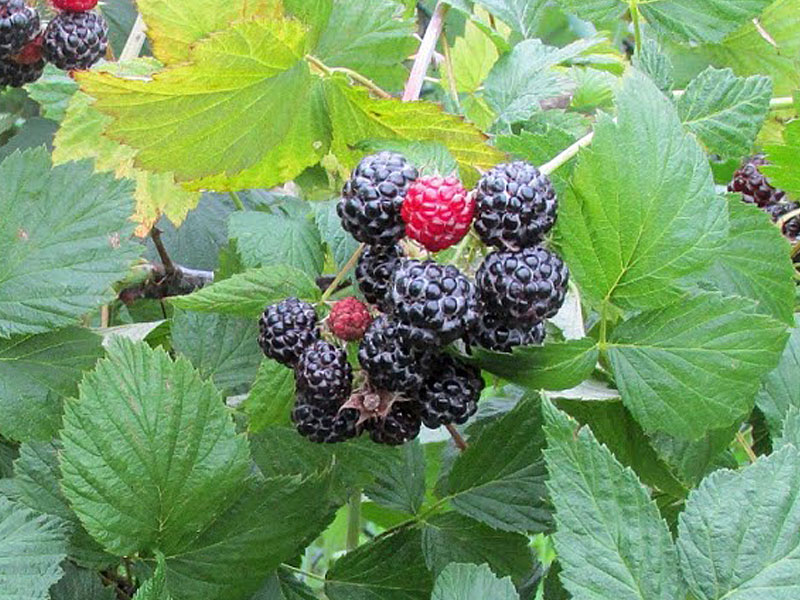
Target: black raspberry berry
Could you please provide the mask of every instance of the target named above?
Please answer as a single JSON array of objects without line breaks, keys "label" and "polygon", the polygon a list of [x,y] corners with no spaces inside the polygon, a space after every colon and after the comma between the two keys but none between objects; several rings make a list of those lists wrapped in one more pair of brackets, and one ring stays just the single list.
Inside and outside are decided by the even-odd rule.
[{"label": "black raspberry berry", "polygon": [[368,376],[371,384],[376,388],[409,394],[417,391],[422,385],[427,371],[428,356],[422,351],[416,350],[408,345],[400,335],[397,323],[384,315],[374,321],[367,330],[360,344],[358,356],[360,364]]},{"label": "black raspberry berry", "polygon": [[388,311],[390,307],[389,291],[391,280],[399,259],[403,257],[403,249],[397,244],[386,247],[366,247],[358,260],[355,272],[359,287],[368,303],[376,305],[383,311]]},{"label": "black raspberry berry", "polygon": [[[784,216],[800,208],[800,204],[793,202],[779,202],[765,206],[764,211],[768,213],[774,222],[778,222]],[[800,216],[795,216],[788,219],[782,226],[782,232],[785,237],[794,243],[800,236]]]},{"label": "black raspberry berry", "polygon": [[555,191],[548,177],[542,173],[534,166],[521,161],[501,164],[488,171],[480,180],[476,189],[475,230],[487,245],[502,249],[515,251],[532,246],[540,242],[545,234],[554,226],[557,214],[557,200]]},{"label": "black raspberry berry", "polygon": [[295,380],[298,393],[303,395],[307,403],[329,409],[338,409],[351,395],[353,374],[345,351],[327,342],[320,340],[310,345],[301,355],[295,368]]},{"label": "black raspberry berry", "polygon": [[373,420],[365,422],[365,428],[369,430],[371,439],[376,443],[390,445],[401,445],[416,438],[420,432],[421,424],[420,406],[418,402],[413,400],[395,402],[386,417],[382,419]]},{"label": "black raspberry berry", "polygon": [[362,427],[359,423],[360,415],[358,411],[354,409],[330,410],[308,403],[304,397],[300,394],[291,414],[291,418],[299,433],[313,442],[322,443],[338,443],[356,437],[361,433]]},{"label": "black raspberry berry", "polygon": [[405,232],[405,224],[401,216],[402,204],[409,184],[417,178],[418,172],[401,154],[385,151],[362,159],[343,188],[342,197],[337,206],[337,211],[343,226],[357,240],[371,245],[390,246],[403,237]]},{"label": "black raspberry berry", "polygon": [[260,333],[258,341],[265,355],[287,366],[294,366],[305,349],[319,339],[316,327],[318,318],[312,305],[291,296],[277,304],[267,306],[260,319]]},{"label": "black raspberry berry", "polygon": [[728,185],[728,192],[741,192],[743,201],[755,204],[762,207],[782,201],[786,193],[770,185],[766,177],[760,172],[759,167],[767,165],[768,161],[761,155],[756,155],[746,160],[734,174],[732,181]]},{"label": "black raspberry berry", "polygon": [[46,63],[42,60],[27,64],[20,63],[13,59],[0,59],[0,88],[5,86],[16,87],[21,87],[26,84],[36,81],[41,77]]},{"label": "black raspberry berry", "polygon": [[44,35],[44,54],[46,59],[59,69],[66,70],[84,70],[89,68],[101,59],[106,53],[108,42],[108,25],[101,14],[93,12],[61,12],[49,23]]},{"label": "black raspberry berry", "polygon": [[510,353],[515,347],[535,345],[541,345],[545,338],[545,328],[543,320],[530,325],[518,325],[510,324],[500,317],[492,313],[482,311],[476,323],[469,332],[467,339],[469,345],[476,345],[491,351]]},{"label": "black raspberry berry", "polygon": [[448,344],[463,336],[476,320],[477,290],[474,283],[460,273],[456,267],[437,263],[433,261],[402,260],[394,274],[391,295],[393,316],[397,322],[399,335],[410,345],[419,349],[427,349]]},{"label": "black raspberry berry", "polygon": [[569,271],[560,257],[542,247],[526,248],[519,252],[493,252],[486,257],[477,272],[476,279],[485,308],[512,324],[529,324],[554,316],[563,304],[569,277]]},{"label": "black raspberry berry", "polygon": [[24,0],[0,0],[0,58],[6,59],[19,53],[27,43],[34,39],[39,32],[40,20],[37,10],[26,5]]},{"label": "black raspberry berry", "polygon": [[419,393],[422,421],[428,428],[435,428],[444,425],[465,423],[477,410],[477,403],[485,385],[481,375],[480,369],[467,365],[448,355],[437,356],[431,365],[430,374]]}]

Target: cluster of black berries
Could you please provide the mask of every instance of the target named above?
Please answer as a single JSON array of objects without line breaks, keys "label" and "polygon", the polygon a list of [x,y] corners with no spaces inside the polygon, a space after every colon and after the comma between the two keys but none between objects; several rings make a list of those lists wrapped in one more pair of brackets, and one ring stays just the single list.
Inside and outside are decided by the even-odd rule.
[{"label": "cluster of black berries", "polygon": [[[299,433],[316,442],[338,442],[368,431],[374,442],[399,445],[416,437],[422,425],[432,428],[464,423],[475,413],[484,384],[480,370],[447,353],[444,347],[461,339],[468,349],[476,345],[493,351],[510,352],[515,347],[543,343],[545,319],[554,315],[563,304],[569,273],[561,258],[541,245],[556,219],[557,201],[551,182],[533,166],[522,162],[499,165],[486,174],[466,200],[454,199],[452,179],[427,180],[413,216],[415,232],[424,232],[424,246],[446,247],[453,231],[441,226],[441,219],[457,206],[453,222],[462,225],[474,202],[474,229],[486,244],[495,248],[481,263],[474,282],[453,265],[407,257],[400,242],[408,232],[402,209],[408,190],[416,191],[418,172],[400,153],[382,152],[363,158],[346,183],[337,209],[344,228],[365,245],[355,269],[359,289],[377,317],[355,318],[356,330],[365,325],[357,354],[363,376],[355,389],[346,351],[321,339],[313,307],[292,298],[267,308],[262,317],[260,342],[265,354],[295,368],[298,398],[292,416]],[[350,326],[341,327],[343,339],[353,339]],[[358,313],[348,298],[348,314]],[[440,245],[436,237],[439,233],[449,239]],[[448,203],[443,211],[437,202]]]},{"label": "cluster of black berries", "polygon": [[69,71],[88,69],[105,54],[108,42],[108,26],[101,14],[92,11],[98,0],[53,0],[53,6],[60,11],[43,29],[38,11],[21,0],[0,0],[0,89],[6,86],[19,87],[37,80],[42,76],[46,61],[60,69]]},{"label": "cluster of black berries", "polygon": [[[735,173],[732,180],[728,185],[728,191],[741,193],[743,202],[754,204],[760,208],[770,216],[773,222],[777,222],[786,215],[800,208],[800,204],[788,200],[784,191],[774,188],[760,171],[759,167],[769,164],[761,153],[747,159]],[[784,236],[793,243],[798,241],[800,234],[800,216],[795,216],[790,218],[783,224],[782,229]]]}]

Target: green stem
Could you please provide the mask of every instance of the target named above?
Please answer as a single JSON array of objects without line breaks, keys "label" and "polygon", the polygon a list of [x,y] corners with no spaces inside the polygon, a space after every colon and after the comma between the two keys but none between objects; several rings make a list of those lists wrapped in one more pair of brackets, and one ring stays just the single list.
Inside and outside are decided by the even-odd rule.
[{"label": "green stem", "polygon": [[328,299],[334,292],[347,274],[356,264],[366,245],[362,243],[354,252],[348,261],[342,268],[336,276],[332,283],[328,287],[323,294],[319,302],[321,304],[328,300]]},{"label": "green stem", "polygon": [[642,43],[641,35],[640,16],[636,0],[631,0],[630,9],[634,27],[635,49],[635,54],[640,55]]},{"label": "green stem", "polygon": [[440,39],[442,46],[445,59],[445,66],[449,87],[450,94],[458,111],[461,110],[453,66],[451,50],[449,44],[445,35],[441,35]]},{"label": "green stem", "polygon": [[794,98],[790,97],[778,97],[770,99],[770,110],[777,110],[789,108],[793,107],[795,103]]},{"label": "green stem", "polygon": [[330,76],[336,73],[342,73],[359,83],[380,97],[387,99],[392,98],[392,95],[387,92],[380,87],[372,80],[354,70],[344,67],[329,67],[317,58],[312,55],[306,55],[306,60],[314,67],[324,75]]},{"label": "green stem", "polygon": [[604,301],[601,307],[600,314],[600,337],[599,344],[602,350],[607,344],[608,303]]},{"label": "green stem", "polygon": [[285,563],[284,562],[281,566],[286,569],[298,574],[304,576],[321,581],[325,581],[324,577],[316,574],[293,566]]},{"label": "green stem", "polygon": [[361,502],[362,492],[358,488],[351,496],[348,502],[348,515],[347,530],[346,549],[349,552],[355,549],[359,546],[361,529]]},{"label": "green stem", "polygon": [[234,191],[229,191],[229,195],[235,206],[238,211],[244,211],[245,209],[244,205],[238,193]]}]

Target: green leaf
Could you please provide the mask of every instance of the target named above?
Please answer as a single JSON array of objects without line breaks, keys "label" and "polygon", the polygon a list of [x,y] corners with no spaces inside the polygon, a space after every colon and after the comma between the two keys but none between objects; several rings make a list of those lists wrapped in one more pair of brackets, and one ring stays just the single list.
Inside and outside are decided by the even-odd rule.
[{"label": "green leaf", "polygon": [[37,335],[15,336],[8,340],[0,340],[0,431],[7,437],[18,440],[50,439],[60,427],[63,399],[75,393],[83,371],[90,369],[103,354],[100,337],[88,330],[75,327]]},{"label": "green leaf", "polygon": [[11,156],[0,164],[0,179],[3,183],[0,193],[0,255],[4,256],[0,270],[0,338],[22,333],[38,333],[75,323],[81,315],[116,297],[111,285],[126,275],[129,265],[139,252],[138,246],[129,240],[132,228],[127,220],[132,211],[132,187],[107,175],[92,175],[91,165],[87,161],[52,168],[46,149],[40,148]]},{"label": "green leaf", "polygon": [[469,439],[469,447],[458,456],[449,474],[447,484],[447,496],[455,510],[494,528],[506,531],[546,531],[552,524],[545,485],[546,475],[542,453],[544,438],[541,428],[540,404],[538,399],[527,399],[518,403],[512,411],[483,428],[477,436]]},{"label": "green leaf", "polygon": [[646,2],[637,2],[639,9],[649,24],[658,34],[669,35],[686,42],[721,42],[725,37],[743,24],[760,15],[762,11],[770,5],[773,0],[709,0],[699,3],[694,0],[654,0]]},{"label": "green leaf", "polygon": [[689,130],[694,133],[709,152],[718,154],[724,158],[737,158],[749,153],[756,137],[768,113],[772,90],[772,83],[768,77],[758,76],[743,78],[736,77],[731,69],[716,69],[709,67],[690,82],[682,96],[678,99],[677,108],[680,119]]},{"label": "green leaf", "polygon": [[270,425],[290,425],[290,415],[295,396],[295,384],[292,370],[274,360],[266,359],[261,362],[248,396],[243,404],[243,408],[249,419],[249,431],[258,432]]},{"label": "green leaf", "polygon": [[154,55],[165,63],[180,62],[188,58],[193,44],[215,32],[223,30],[233,22],[248,19],[256,16],[277,18],[281,17],[280,2],[273,0],[229,0],[222,5],[215,0],[197,0],[189,4],[172,0],[138,0],[137,6],[147,25],[148,37],[152,40]]},{"label": "green leaf", "polygon": [[577,340],[551,342],[539,347],[516,348],[512,353],[497,353],[473,348],[472,357],[464,359],[493,374],[529,389],[563,390],[576,386],[590,376],[599,358],[599,353],[596,342],[588,337]]},{"label": "green leaf", "polygon": [[595,304],[607,302],[626,309],[644,308],[661,305],[679,296],[677,277],[704,268],[727,233],[727,214],[725,202],[716,196],[711,172],[705,155],[691,136],[684,132],[673,105],[646,76],[634,71],[624,81],[617,99],[617,121],[602,115],[595,126],[595,135],[591,147],[582,151],[570,188],[563,200],[557,230],[567,262],[584,298]]},{"label": "green leaf", "polygon": [[673,77],[673,66],[669,57],[665,54],[657,41],[653,39],[645,39],[642,44],[641,51],[636,53],[632,60],[632,64],[639,70],[649,76],[660,90],[667,92],[672,90],[674,82]]},{"label": "green leaf", "polygon": [[40,515],[20,505],[15,504],[0,496],[0,588],[2,595],[10,600],[49,600],[48,589],[61,578],[63,573],[59,563],[66,558],[66,546],[67,528],[61,520],[48,515]]},{"label": "green leaf", "polygon": [[676,600],[684,597],[677,556],[669,531],[649,493],[630,469],[622,466],[605,446],[600,444],[587,427],[582,427],[547,401],[543,406],[548,446],[545,455],[550,476],[548,485],[555,509],[556,529],[554,540],[562,570],[561,581],[574,598],[587,598],[629,600]]},{"label": "green leaf", "polygon": [[519,596],[510,579],[506,578],[500,579],[494,575],[489,567],[485,564],[480,566],[454,563],[442,571],[435,583],[431,600],[483,600],[487,599],[498,600],[519,600]]},{"label": "green leaf", "polygon": [[513,29],[518,32],[525,38],[534,38],[539,23],[542,19],[547,0],[477,0],[482,5],[494,15],[502,20]]},{"label": "green leaf", "polygon": [[699,276],[701,288],[709,283],[716,289],[726,294],[742,296],[757,302],[759,311],[789,324],[793,323],[794,296],[796,287],[792,281],[793,268],[788,243],[766,215],[755,206],[743,203],[737,195],[727,199],[729,209],[730,229],[728,240],[717,252],[715,261],[708,270]]},{"label": "green leaf", "polygon": [[621,0],[559,0],[560,4],[564,5],[569,11],[574,13],[583,19],[591,21],[600,22],[610,21],[619,17],[628,10],[628,3]]},{"label": "green leaf", "polygon": [[[464,36],[456,38],[451,51],[451,57],[453,77],[457,91],[463,93],[473,93],[480,87],[500,55],[491,38],[470,20],[465,23]],[[447,69],[443,69],[442,77],[448,78]]]},{"label": "green leaf", "polygon": [[167,590],[165,568],[166,568],[164,555],[159,553],[157,557],[157,567],[151,578],[143,584],[134,596],[132,600],[172,600],[172,597]]},{"label": "green leaf", "polygon": [[423,504],[425,493],[425,456],[421,444],[417,442],[404,444],[399,452],[401,460],[388,462],[388,468],[380,470],[376,475],[375,482],[368,487],[365,491],[371,499],[382,506],[412,514],[417,514]]},{"label": "green leaf", "polygon": [[567,413],[581,424],[590,428],[598,441],[607,446],[621,464],[634,470],[643,483],[668,493],[677,498],[683,498],[689,491],[672,473],[668,465],[658,455],[640,427],[620,401],[600,401],[565,399],[554,399],[556,406]]},{"label": "green leaf", "polygon": [[800,315],[795,315],[795,327],[791,330],[789,339],[776,368],[766,375],[756,397],[756,404],[765,415],[771,434],[775,437],[781,432],[781,424],[792,407],[800,409]]},{"label": "green leaf", "polygon": [[679,479],[689,488],[696,487],[706,474],[720,468],[736,468],[736,462],[728,450],[738,428],[738,423],[732,426],[711,430],[699,439],[691,441],[676,438],[660,432],[655,433],[650,436],[650,442],[664,461],[668,464]]},{"label": "green leaf", "polygon": [[596,40],[580,40],[562,48],[547,46],[537,39],[530,39],[517,44],[511,52],[501,57],[496,63],[486,79],[484,86],[484,96],[488,104],[497,114],[497,121],[506,126],[525,120],[541,109],[539,104],[542,100],[562,94],[569,90],[569,80],[555,68],[561,63],[577,56],[594,45]]},{"label": "green leaf", "polygon": [[237,248],[246,267],[255,267],[282,264],[294,267],[310,275],[318,275],[322,270],[324,262],[324,253],[319,231],[313,221],[305,215],[298,217],[291,216],[278,211],[267,213],[252,211],[239,211],[231,214],[229,222],[229,236],[236,240]]},{"label": "green leaf", "polygon": [[333,257],[337,271],[343,268],[360,245],[342,226],[336,210],[338,198],[330,201],[316,204],[315,221],[323,242],[326,244]]},{"label": "green leaf", "polygon": [[327,476],[315,476],[302,480],[288,477],[248,483],[236,503],[214,520],[191,545],[178,553],[167,557],[167,582],[169,591],[176,600],[244,600],[257,591],[269,574],[283,562],[292,559],[328,525],[334,516],[325,503],[329,481]]},{"label": "green leaf", "polygon": [[262,356],[257,343],[258,325],[254,319],[242,319],[221,315],[176,311],[171,328],[173,348],[181,355],[188,358],[203,378],[211,378],[218,389],[224,393],[235,393],[246,384],[250,384],[256,375]]},{"label": "green leaf", "polygon": [[401,89],[408,75],[408,71],[402,64],[415,50],[418,44],[414,38],[415,24],[412,19],[402,18],[403,9],[393,0],[372,0],[368,3],[354,2],[334,2],[325,28],[312,53],[329,67],[347,67],[367,76],[381,86],[391,90]]},{"label": "green leaf", "polygon": [[[71,562],[65,561],[62,565],[64,576],[50,590],[49,600],[116,600],[117,596],[112,588],[103,586],[100,578],[96,572],[74,566]],[[168,600],[159,598],[158,600]]]},{"label": "green leaf", "polygon": [[70,100],[79,87],[77,83],[65,72],[59,70],[51,65],[47,65],[41,79],[26,86],[29,96],[39,104],[44,117],[60,122],[65,116]]},{"label": "green leaf", "polygon": [[495,530],[468,517],[452,512],[446,512],[425,520],[422,532],[422,550],[428,567],[435,577],[442,573],[450,563],[471,563],[477,565],[487,563],[495,573],[501,576],[509,576],[520,583],[530,574],[533,567],[533,558],[527,537],[520,534]]},{"label": "green leaf", "polygon": [[800,408],[792,406],[788,410],[782,424],[782,430],[781,435],[773,440],[774,449],[779,449],[786,445],[791,444],[796,448],[800,448]]},{"label": "green leaf", "polygon": [[318,596],[306,585],[298,580],[290,573],[284,569],[280,569],[269,577],[261,589],[253,596],[251,600],[317,600]]},{"label": "green leaf", "polygon": [[677,542],[683,574],[693,596],[699,600],[739,600],[768,597],[775,600],[791,600],[800,596],[800,580],[797,576],[800,559],[800,536],[797,531],[800,520],[800,451],[793,446],[786,446],[773,454],[762,458],[738,472],[725,470],[712,473],[690,495],[685,509],[679,519],[679,534]]},{"label": "green leaf", "polygon": [[81,382],[79,399],[67,401],[62,433],[63,451],[60,455],[64,494],[90,534],[112,553],[127,555],[156,548],[168,555],[184,549],[213,518],[228,506],[249,471],[248,448],[244,438],[235,434],[232,421],[213,385],[202,380],[185,358],[173,362],[163,350],[115,337],[106,358]]},{"label": "green leaf", "polygon": [[266,305],[280,301],[291,295],[309,301],[316,301],[320,296],[320,291],[316,284],[308,275],[288,265],[276,265],[268,267],[248,270],[201,289],[189,295],[170,298],[171,303],[179,309],[202,312],[214,312],[242,317],[255,318],[261,313]]},{"label": "green leaf", "polygon": [[797,165],[800,160],[800,120],[795,120],[786,126],[784,132],[785,145],[772,144],[765,147],[771,164],[764,168],[763,173],[768,176],[772,185],[786,191],[796,199],[800,199],[800,175],[797,171]]},{"label": "green leaf", "polygon": [[61,447],[59,442],[34,442],[21,444],[19,457],[15,463],[15,479],[18,495],[15,500],[41,513],[52,515],[70,524],[71,533],[69,537],[68,554],[69,558],[86,567],[103,568],[114,562],[114,558],[104,552],[97,542],[92,539],[68,504],[60,487],[61,472],[58,461],[58,453]]},{"label": "green leaf", "polygon": [[776,365],[786,341],[785,326],[771,318],[756,313],[752,302],[739,298],[725,298],[717,294],[706,293],[683,299],[661,309],[642,313],[622,324],[614,331],[608,351],[608,356],[624,403],[646,432],[661,431],[684,439],[697,439],[709,430],[729,426],[750,412],[760,379]]},{"label": "green leaf", "polygon": [[325,592],[330,600],[429,600],[432,588],[432,581],[420,551],[421,533],[417,528],[403,528],[359,547],[338,560],[328,572],[326,577]]}]

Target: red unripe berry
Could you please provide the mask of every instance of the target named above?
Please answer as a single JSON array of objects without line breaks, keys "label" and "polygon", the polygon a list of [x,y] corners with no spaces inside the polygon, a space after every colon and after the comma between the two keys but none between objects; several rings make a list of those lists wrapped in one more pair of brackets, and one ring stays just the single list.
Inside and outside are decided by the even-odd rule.
[{"label": "red unripe berry", "polygon": [[41,34],[26,45],[17,55],[13,57],[13,60],[19,64],[28,65],[34,64],[42,60],[43,50],[43,37]]},{"label": "red unripe berry", "polygon": [[74,12],[84,12],[93,9],[98,4],[98,0],[52,0],[52,4],[56,9]]},{"label": "red unripe berry", "polygon": [[473,197],[469,195],[458,179],[454,176],[444,177],[425,177],[417,179],[408,189],[402,208],[402,217],[406,225],[406,235],[422,244],[428,250],[434,252],[445,249],[459,242],[468,232],[472,223],[475,205]]},{"label": "red unripe berry", "polygon": [[346,341],[354,341],[362,338],[366,330],[372,321],[372,317],[367,308],[361,301],[354,297],[347,297],[335,303],[328,318],[328,327],[335,336]]}]

